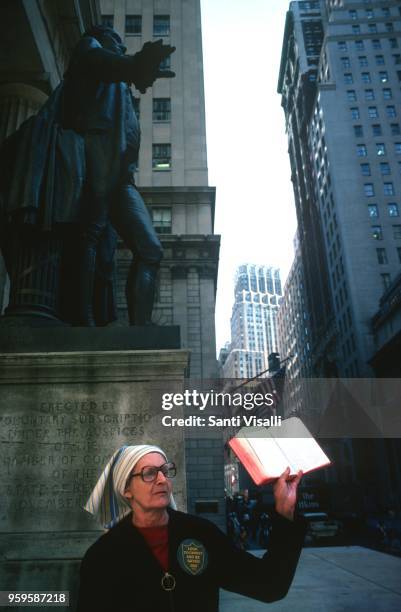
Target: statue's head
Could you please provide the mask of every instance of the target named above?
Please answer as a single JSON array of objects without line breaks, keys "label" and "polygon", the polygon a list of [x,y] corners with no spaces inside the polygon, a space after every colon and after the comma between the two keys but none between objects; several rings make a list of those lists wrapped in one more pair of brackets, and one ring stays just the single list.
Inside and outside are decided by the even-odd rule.
[{"label": "statue's head", "polygon": [[121,38],[117,32],[112,28],[108,26],[98,25],[92,28],[84,33],[84,36],[89,36],[94,38],[101,44],[103,48],[114,52],[120,55],[124,54],[127,49],[123,43]]}]

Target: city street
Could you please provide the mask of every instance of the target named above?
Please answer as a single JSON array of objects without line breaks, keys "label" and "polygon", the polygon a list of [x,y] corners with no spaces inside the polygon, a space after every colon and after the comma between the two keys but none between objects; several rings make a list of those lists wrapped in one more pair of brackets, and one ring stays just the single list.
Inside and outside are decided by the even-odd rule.
[{"label": "city street", "polygon": [[[401,558],[357,546],[343,547],[305,548],[302,553],[294,581],[287,597],[282,601],[268,605],[224,591],[221,592],[220,607],[221,612],[261,612],[268,609],[273,612],[295,611],[316,612],[356,612],[370,610],[377,612],[398,612],[401,608]],[[256,551],[257,556],[262,556],[262,551]]]}]

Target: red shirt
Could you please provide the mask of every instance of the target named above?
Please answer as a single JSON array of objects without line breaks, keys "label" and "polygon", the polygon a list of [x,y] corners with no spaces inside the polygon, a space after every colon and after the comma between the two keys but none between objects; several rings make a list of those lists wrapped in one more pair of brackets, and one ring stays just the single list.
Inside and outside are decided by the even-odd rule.
[{"label": "red shirt", "polygon": [[159,527],[153,527],[141,528],[137,527],[138,531],[142,534],[147,544],[165,572],[168,570],[168,526],[166,525]]}]

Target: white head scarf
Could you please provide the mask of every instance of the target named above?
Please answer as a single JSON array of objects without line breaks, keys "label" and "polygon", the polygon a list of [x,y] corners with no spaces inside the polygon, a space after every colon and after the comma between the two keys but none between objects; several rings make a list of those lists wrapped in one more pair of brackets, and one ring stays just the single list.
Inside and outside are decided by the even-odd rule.
[{"label": "white head scarf", "polygon": [[[109,461],[94,488],[84,508],[88,512],[96,516],[101,524],[107,529],[111,528],[119,522],[119,521],[132,511],[128,500],[124,495],[127,480],[131,472],[139,460],[145,455],[149,453],[156,452],[162,455],[167,462],[167,457],[163,450],[156,446],[148,445],[136,445],[134,446],[123,446],[115,452]],[[171,496],[169,506],[176,510],[176,505],[173,496]]]}]

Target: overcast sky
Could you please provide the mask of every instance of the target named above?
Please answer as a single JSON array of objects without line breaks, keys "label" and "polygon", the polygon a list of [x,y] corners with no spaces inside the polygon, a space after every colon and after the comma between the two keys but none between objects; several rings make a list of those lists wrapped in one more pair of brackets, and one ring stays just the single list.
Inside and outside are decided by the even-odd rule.
[{"label": "overcast sky", "polygon": [[221,245],[216,312],[217,352],[230,337],[230,319],[233,300],[233,280],[236,268],[244,261],[280,267],[283,285],[293,259],[293,240],[296,228],[296,220],[283,112],[277,92],[277,85],[286,10],[290,3],[285,0],[201,0],[209,178],[209,185],[217,187],[216,198],[215,232],[221,234]]}]

